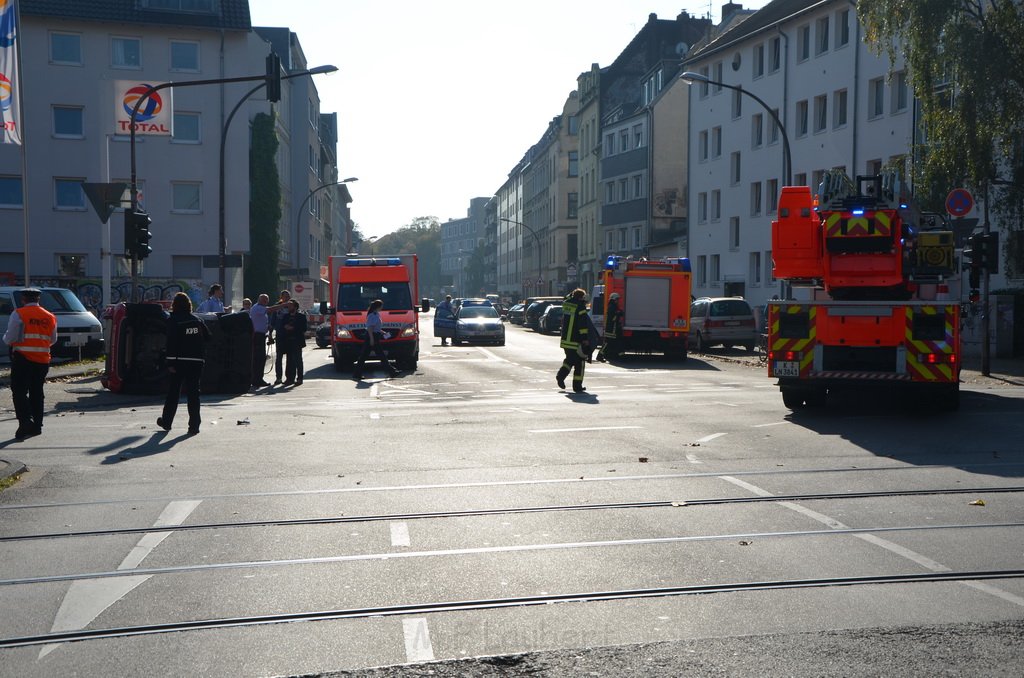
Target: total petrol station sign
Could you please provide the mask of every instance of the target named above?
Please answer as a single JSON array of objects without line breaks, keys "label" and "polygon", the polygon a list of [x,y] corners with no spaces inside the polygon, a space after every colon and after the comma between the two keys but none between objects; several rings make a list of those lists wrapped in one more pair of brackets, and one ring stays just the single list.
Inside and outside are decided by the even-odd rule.
[{"label": "total petrol station sign", "polygon": [[[139,107],[135,119],[135,135],[148,135],[171,136],[173,132],[173,111],[171,87],[150,94]],[[115,134],[126,135],[131,133],[131,116],[134,107],[138,102],[153,85],[134,81],[114,81],[114,108]]]}]

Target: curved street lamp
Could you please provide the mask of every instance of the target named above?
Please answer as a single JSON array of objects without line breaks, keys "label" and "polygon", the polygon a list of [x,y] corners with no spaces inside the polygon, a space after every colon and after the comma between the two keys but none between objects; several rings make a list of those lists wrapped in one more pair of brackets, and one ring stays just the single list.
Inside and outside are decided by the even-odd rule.
[{"label": "curved street lamp", "polygon": [[[218,217],[219,237],[218,259],[219,263],[218,282],[223,285],[225,284],[226,254],[226,247],[225,178],[225,147],[228,129],[236,113],[244,102],[257,92],[266,87],[267,83],[265,79],[247,92],[236,104],[227,117],[223,126],[220,142],[219,171],[219,213]],[[280,80],[336,72],[338,68],[332,65],[323,65],[314,68],[282,76]]]},{"label": "curved street lamp", "polygon": [[301,218],[303,210],[313,196],[317,193],[327,188],[358,181],[358,177],[350,177],[345,179],[321,185],[309,192],[299,207],[296,218],[296,239],[295,262],[295,275],[298,277],[300,268],[301,230]]},{"label": "curved street lamp", "polygon": [[537,264],[538,268],[537,283],[537,291],[540,292],[540,283],[542,275],[541,246],[541,242],[539,236],[530,227],[523,223],[518,221],[506,218],[500,218],[499,220],[515,225],[521,226],[527,230],[532,235],[536,241],[537,249]]},{"label": "curved street lamp", "polygon": [[784,144],[784,165],[785,185],[790,185],[792,181],[791,170],[791,151],[788,136],[785,128],[778,116],[762,99],[750,92],[740,87],[713,80],[702,74],[694,72],[686,71],[678,77],[690,86],[695,82],[710,84],[730,89],[750,97],[761,105],[781,131]]}]

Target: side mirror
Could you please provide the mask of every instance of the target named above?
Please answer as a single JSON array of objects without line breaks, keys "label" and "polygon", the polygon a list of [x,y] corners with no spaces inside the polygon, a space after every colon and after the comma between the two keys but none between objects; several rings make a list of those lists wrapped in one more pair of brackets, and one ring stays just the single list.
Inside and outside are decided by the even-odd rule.
[{"label": "side mirror", "polygon": [[421,301],[421,312],[425,313],[430,311],[430,300],[427,298],[423,298]]}]

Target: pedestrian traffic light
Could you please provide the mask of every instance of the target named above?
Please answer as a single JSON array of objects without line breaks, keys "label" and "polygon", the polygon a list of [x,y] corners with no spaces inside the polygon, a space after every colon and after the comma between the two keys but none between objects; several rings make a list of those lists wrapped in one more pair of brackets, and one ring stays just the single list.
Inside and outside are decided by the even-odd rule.
[{"label": "pedestrian traffic light", "polygon": [[149,242],[153,236],[149,229],[152,219],[145,211],[138,209],[125,211],[125,250],[128,255],[139,260],[145,259],[153,252]]},{"label": "pedestrian traffic light", "polygon": [[974,270],[980,269],[982,260],[982,233],[972,233],[965,244],[963,250],[963,262],[964,268],[968,268]]},{"label": "pedestrian traffic light", "polygon": [[998,274],[999,254],[999,234],[997,230],[996,232],[986,232],[981,235],[981,266],[991,274]]},{"label": "pedestrian traffic light", "polygon": [[271,102],[278,102],[281,98],[281,64],[280,57],[274,52],[270,52],[266,58],[266,92],[267,100]]}]

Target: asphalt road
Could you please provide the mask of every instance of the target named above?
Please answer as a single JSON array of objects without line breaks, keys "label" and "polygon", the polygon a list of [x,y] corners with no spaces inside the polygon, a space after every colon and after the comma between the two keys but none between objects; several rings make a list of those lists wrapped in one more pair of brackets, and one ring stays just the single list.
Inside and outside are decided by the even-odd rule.
[{"label": "asphalt road", "polygon": [[[110,394],[88,376],[47,384],[49,413],[44,437],[0,445],[0,457],[21,459],[29,470],[0,500],[0,675],[214,676],[341,675],[1021,675],[1024,620],[1024,471],[1022,387],[1010,382],[995,388],[966,385],[960,412],[938,416],[893,394],[836,399],[825,411],[790,413],[764,371],[733,352],[674,363],[646,356],[587,368],[587,394],[559,392],[552,377],[561,359],[556,339],[511,326],[504,347],[441,347],[426,325],[418,371],[389,380],[378,370],[359,383],[335,372],[326,351],[309,349],[303,386],[204,398],[201,434],[185,436],[183,415],[169,434],[155,427],[161,398]],[[15,428],[9,408],[0,425]]]}]

